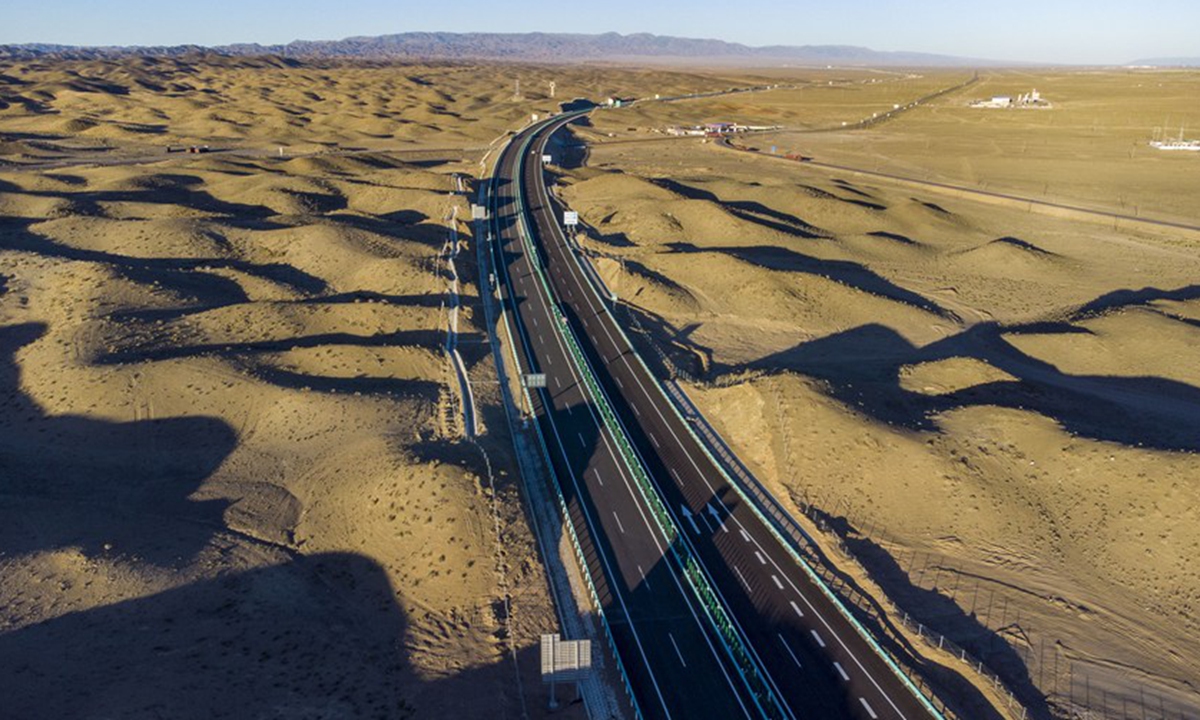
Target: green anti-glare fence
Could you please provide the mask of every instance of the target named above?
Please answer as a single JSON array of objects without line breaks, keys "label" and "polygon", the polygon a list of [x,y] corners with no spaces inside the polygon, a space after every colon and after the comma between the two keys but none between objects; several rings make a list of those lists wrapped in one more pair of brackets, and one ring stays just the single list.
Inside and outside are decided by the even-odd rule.
[{"label": "green anti-glare fence", "polygon": [[561,336],[565,340],[573,360],[626,464],[632,474],[659,528],[669,543],[671,554],[684,571],[684,576],[717,634],[762,715],[768,718],[782,718],[786,716],[762,672],[746,648],[742,637],[730,619],[707,577],[685,543],[676,541],[679,533],[675,524],[594,375],[590,362],[582,351],[548,282],[524,220],[523,170],[528,148],[535,134],[531,134],[522,145],[517,170],[517,212],[520,235]]},{"label": "green anti-glare fence", "polygon": [[[552,482],[566,529],[577,558],[594,607],[600,619],[606,638],[636,719],[640,720],[644,717],[618,649],[592,577],[567,504],[561,490],[560,480],[554,468],[540,425],[534,421],[535,434],[547,468],[553,477]],[[512,331],[506,314],[501,307],[501,312],[508,341],[514,357],[514,368],[519,374],[520,364]],[[528,388],[522,387],[522,392],[529,407],[533,407]],[[502,260],[498,262],[494,258],[494,263],[503,266]],[[498,231],[495,236],[498,242]]]},{"label": "green anti-glare fence", "polygon": [[[652,385],[668,400],[667,404],[681,421],[683,425],[728,484],[757,515],[803,570],[831,602],[837,610],[856,630],[933,717],[939,720],[946,720],[946,715],[932,704],[929,698],[916,687],[895,658],[881,646],[871,633],[858,621],[830,587],[818,575],[788,538],[788,534],[780,530],[778,520],[763,512],[761,505],[765,500],[749,492],[726,472],[723,465],[711,454],[706,443],[697,436],[694,429],[683,416],[674,400],[667,395],[659,382],[653,381]],[[630,350],[630,354],[643,366],[648,377],[653,379],[654,375],[639,354],[621,326],[613,316],[613,323]],[[601,306],[611,313],[610,308],[601,297]],[[582,263],[574,253],[569,252],[576,262]],[[599,297],[604,295],[593,287]]]}]

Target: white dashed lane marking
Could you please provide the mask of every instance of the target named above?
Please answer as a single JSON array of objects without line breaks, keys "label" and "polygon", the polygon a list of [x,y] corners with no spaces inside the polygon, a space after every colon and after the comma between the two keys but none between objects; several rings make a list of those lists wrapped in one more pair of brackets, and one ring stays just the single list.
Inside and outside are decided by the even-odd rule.
[{"label": "white dashed lane marking", "polygon": [[748,593],[750,591],[750,587],[744,576],[738,567],[734,566],[734,569]]},{"label": "white dashed lane marking", "polygon": [[843,667],[836,661],[833,663],[835,668],[844,681],[849,681],[849,677]]},{"label": "white dashed lane marking", "polygon": [[[679,658],[682,665],[686,668],[687,666],[686,662],[672,634],[668,632],[668,636]],[[873,718],[875,716],[872,714]]]},{"label": "white dashed lane marking", "polygon": [[860,698],[860,702],[863,706],[869,715],[872,720],[874,720],[878,717],[866,700],[865,698]]},{"label": "white dashed lane marking", "polygon": [[816,630],[812,630],[811,633],[815,640],[821,648],[825,648],[826,644],[825,643]]},{"label": "white dashed lane marking", "polygon": [[793,609],[799,617],[804,617],[804,613],[793,600],[790,604]]}]

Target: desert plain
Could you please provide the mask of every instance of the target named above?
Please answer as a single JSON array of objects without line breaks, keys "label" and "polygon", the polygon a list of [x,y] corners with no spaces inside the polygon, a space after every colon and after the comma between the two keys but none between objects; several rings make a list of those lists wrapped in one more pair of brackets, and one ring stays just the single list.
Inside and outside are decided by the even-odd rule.
[{"label": "desert plain", "polygon": [[[456,240],[471,248],[470,194],[504,136],[570,97],[665,97],[750,84],[772,90],[597,111],[572,134],[588,150],[554,168],[556,191],[584,220],[584,248],[614,291],[647,356],[659,357],[764,484],[834,546],[862,584],[982,659],[1042,717],[1116,717],[1134,701],[1164,717],[1190,717],[1199,709],[1200,552],[1200,230],[1137,223],[1142,217],[1200,226],[1200,158],[1155,152],[1146,145],[1154,127],[1200,125],[1200,72],[994,71],[746,70],[350,63],[199,56],[96,61],[13,61],[0,65],[0,658],[7,717],[539,717],[546,699],[537,677],[536,637],[557,619],[522,499],[469,251],[459,263],[457,342],[479,403],[480,437],[467,441],[458,386],[445,351],[451,299],[446,258]],[[1049,214],[922,186],[931,181],[1131,215],[1131,222]],[[667,138],[665,127],[721,121],[778,127],[727,146],[713,138]],[[968,100],[1032,87],[1053,102],[1048,109],[978,110]],[[842,128],[953,86],[958,88],[876,125]],[[913,182],[791,161],[788,152]]]}]

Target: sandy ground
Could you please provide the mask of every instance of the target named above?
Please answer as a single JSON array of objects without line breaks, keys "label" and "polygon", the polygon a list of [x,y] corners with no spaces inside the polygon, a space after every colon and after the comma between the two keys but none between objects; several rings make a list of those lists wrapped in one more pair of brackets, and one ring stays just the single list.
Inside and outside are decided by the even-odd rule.
[{"label": "sandy ground", "polygon": [[[448,280],[440,257],[452,208],[469,218],[468,197],[452,193],[455,174],[473,174],[498,136],[551,106],[545,82],[555,76],[560,94],[617,92],[610,82],[691,91],[709,82],[696,76],[534,68],[307,65],[271,59],[195,58],[84,63],[24,63],[0,68],[0,665],[4,718],[277,718],[542,717],[547,694],[538,678],[537,635],[557,625],[533,538],[525,521],[482,322],[470,253],[463,253],[459,347],[476,387],[494,479],[478,447],[463,442],[456,385],[444,352]],[[457,149],[442,160],[405,161],[411,148]],[[211,155],[166,154],[167,144],[209,144]],[[525,98],[511,98],[515,77],[524,81]],[[578,705],[557,716],[580,717]]]},{"label": "sandy ground", "polygon": [[[847,539],[870,578],[905,610],[983,658],[1030,701],[1035,717],[1069,716],[1071,707],[1130,717],[1188,717],[1200,707],[1197,605],[1200,595],[1199,485],[1200,377],[1194,355],[1200,343],[1200,236],[1116,233],[1100,224],[1067,221],[855,179],[779,160],[758,158],[692,140],[596,145],[586,166],[564,172],[560,192],[586,223],[586,244],[611,286],[678,366],[701,380],[691,387],[701,406],[763,480],[798,511],[805,503]],[[862,134],[864,145],[887,146],[890,124]]]}]

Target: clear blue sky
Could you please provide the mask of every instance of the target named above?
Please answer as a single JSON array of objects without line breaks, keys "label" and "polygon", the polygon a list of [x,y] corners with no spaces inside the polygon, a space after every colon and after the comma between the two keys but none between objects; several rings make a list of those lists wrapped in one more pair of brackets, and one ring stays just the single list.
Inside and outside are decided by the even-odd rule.
[{"label": "clear blue sky", "polygon": [[89,45],[168,45],[189,43],[212,45],[240,42],[283,43],[296,39],[323,40],[411,31],[578,32],[644,32],[691,37],[710,37],[753,45],[851,44],[882,50],[907,50],[1006,60],[1078,63],[1119,63],[1147,56],[1200,56],[1200,0],[990,0],[771,0],[600,0],[565,1],[537,0],[397,0],[293,0],[284,3],[261,0],[194,0],[179,2],[136,0],[5,0],[0,27],[0,43],[42,42]]}]

